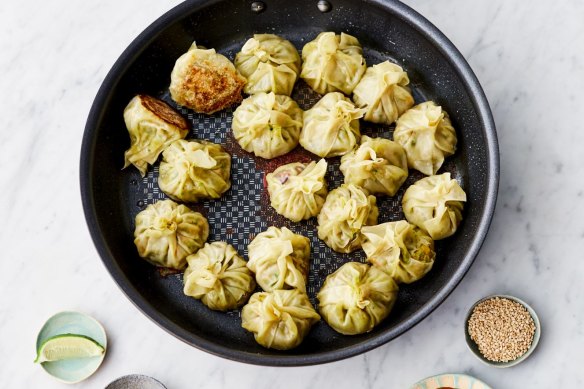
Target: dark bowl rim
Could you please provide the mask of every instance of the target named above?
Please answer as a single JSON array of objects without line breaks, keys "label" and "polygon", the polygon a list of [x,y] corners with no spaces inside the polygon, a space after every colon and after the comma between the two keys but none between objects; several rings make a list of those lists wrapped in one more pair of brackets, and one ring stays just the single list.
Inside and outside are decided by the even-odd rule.
[{"label": "dark bowl rim", "polygon": [[375,5],[403,20],[434,45],[439,52],[449,61],[467,90],[481,122],[485,136],[488,160],[486,198],[484,210],[472,242],[460,266],[439,292],[412,316],[395,327],[359,344],[336,350],[307,355],[266,355],[235,350],[207,340],[185,330],[158,312],[155,307],[142,297],[136,288],[130,284],[115,260],[99,228],[92,189],[93,185],[92,178],[89,174],[92,170],[96,129],[103,116],[103,107],[109,100],[109,92],[122,76],[130,63],[168,26],[185,15],[194,12],[222,0],[187,0],[171,9],[155,21],[134,39],[117,60],[105,78],[94,100],[87,119],[82,142],[80,161],[80,183],[83,208],[90,234],[103,263],[116,283],[133,304],[144,314],[166,331],[184,342],[209,353],[232,360],[251,364],[271,366],[304,366],[332,362],[355,356],[381,346],[411,329],[436,309],[452,292],[468,271],[479,251],[487,234],[495,208],[499,182],[499,151],[494,120],[485,94],[477,78],[463,56],[448,38],[425,18],[408,6],[397,0],[369,0]]}]

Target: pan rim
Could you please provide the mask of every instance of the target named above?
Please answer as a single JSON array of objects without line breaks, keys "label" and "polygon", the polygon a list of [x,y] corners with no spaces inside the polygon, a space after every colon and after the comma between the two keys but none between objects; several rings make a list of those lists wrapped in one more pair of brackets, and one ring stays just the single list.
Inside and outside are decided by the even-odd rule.
[{"label": "pan rim", "polygon": [[93,181],[90,172],[93,167],[93,158],[95,147],[95,133],[104,113],[103,108],[110,98],[109,92],[124,74],[127,67],[162,31],[175,21],[222,0],[188,0],[171,9],[156,20],[134,39],[114,64],[102,83],[92,104],[85,127],[81,149],[79,178],[83,208],[89,231],[102,262],[118,286],[130,301],[146,316],[167,332],[188,344],[211,354],[235,361],[258,365],[273,366],[304,366],[332,362],[355,356],[378,347],[401,335],[418,324],[446,300],[466,274],[477,256],[487,234],[494,213],[499,183],[500,166],[498,145],[495,124],[487,98],[476,76],[463,56],[448,38],[429,21],[411,8],[397,0],[370,0],[371,3],[407,23],[434,46],[452,66],[468,93],[482,126],[487,154],[487,172],[485,205],[471,244],[459,267],[448,282],[424,305],[408,319],[370,339],[349,347],[307,355],[266,355],[236,350],[214,343],[185,330],[157,311],[126,278],[115,260],[99,228],[93,192]]}]

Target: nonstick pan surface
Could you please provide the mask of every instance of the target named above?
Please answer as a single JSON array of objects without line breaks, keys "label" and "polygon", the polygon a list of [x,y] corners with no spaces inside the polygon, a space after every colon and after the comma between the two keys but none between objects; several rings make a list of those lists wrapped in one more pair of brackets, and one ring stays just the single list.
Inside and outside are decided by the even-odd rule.
[{"label": "nonstick pan surface", "polygon": [[[265,1],[259,14],[257,4],[241,0],[211,1],[193,1],[183,2],[152,24],[129,46],[111,70],[98,93],[88,118],[82,146],[80,175],[83,204],[90,232],[104,264],[123,291],[138,308],[167,331],[193,346],[223,357],[249,363],[269,365],[306,365],[328,362],[359,354],[383,344],[405,332],[423,319],[449,295],[469,269],[486,235],[494,209],[498,184],[499,160],[495,128],[487,101],[476,78],[460,53],[439,31],[420,15],[398,1],[365,1],[331,0],[331,12],[321,12],[316,1]],[[284,163],[318,158],[298,148],[288,155],[269,161],[257,158],[241,149],[231,135],[232,108],[207,117],[177,106],[169,98],[168,87],[174,62],[193,42],[213,48],[232,59],[245,41],[255,33],[275,33],[293,42],[299,50],[321,31],[345,32],[356,36],[362,43],[368,66],[388,59],[402,65],[408,71],[416,103],[432,99],[448,111],[459,138],[457,154],[449,159],[440,172],[449,172],[460,181],[468,196],[463,223],[452,238],[437,242],[437,260],[430,274],[414,284],[401,286],[398,300],[390,316],[370,333],[357,336],[344,336],[335,332],[322,321],[316,325],[299,348],[284,352],[262,348],[242,327],[239,311],[224,313],[209,310],[199,302],[182,294],[182,274],[167,274],[139,258],[133,242],[134,216],[146,206],[166,197],[157,186],[158,163],[142,178],[134,167],[122,170],[124,152],[129,146],[129,138],[123,120],[123,109],[134,95],[141,93],[160,97],[174,106],[193,124],[188,138],[206,139],[222,144],[232,155],[232,188],[219,200],[203,202],[192,207],[206,215],[211,226],[209,241],[223,240],[233,244],[241,254],[247,255],[247,246],[254,236],[271,226],[285,226],[310,238],[312,249],[308,294],[316,307],[315,296],[327,275],[347,261],[364,261],[362,250],[348,255],[335,253],[316,237],[315,219],[295,224],[277,215],[270,206],[264,183],[264,175]],[[400,203],[404,190],[423,175],[413,171],[396,197],[379,197],[380,223],[403,219]],[[292,97],[306,110],[320,98],[299,80]],[[392,138],[393,128],[362,122],[362,134]],[[331,189],[342,183],[338,157],[329,160],[327,180]]]}]

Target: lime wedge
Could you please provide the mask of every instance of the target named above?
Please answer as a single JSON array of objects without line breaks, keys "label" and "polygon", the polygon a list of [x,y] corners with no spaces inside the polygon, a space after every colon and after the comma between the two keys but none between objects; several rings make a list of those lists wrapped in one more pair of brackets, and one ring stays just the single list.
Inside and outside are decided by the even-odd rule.
[{"label": "lime wedge", "polygon": [[83,335],[69,334],[63,334],[48,338],[41,346],[37,352],[37,356],[34,362],[39,363],[61,360],[68,359],[93,357],[102,355],[105,351],[104,347],[91,338]]}]

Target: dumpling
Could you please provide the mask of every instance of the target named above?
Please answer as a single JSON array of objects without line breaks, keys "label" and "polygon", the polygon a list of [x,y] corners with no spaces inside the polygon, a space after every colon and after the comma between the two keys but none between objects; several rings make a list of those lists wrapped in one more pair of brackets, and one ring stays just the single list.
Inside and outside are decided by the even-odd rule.
[{"label": "dumpling", "polygon": [[358,40],[353,36],[343,33],[337,35],[333,32],[322,32],[312,41],[306,44],[302,50],[302,70],[300,76],[313,90],[320,94],[340,91],[347,95],[351,94],[365,72],[366,68],[366,62],[362,55],[362,48]]},{"label": "dumpling", "polygon": [[246,266],[256,274],[256,281],[264,291],[295,288],[305,292],[309,268],[310,252],[310,242],[307,237],[294,233],[285,227],[280,229],[272,226],[268,230],[258,234],[248,246],[248,253],[249,261]]},{"label": "dumpling", "polygon": [[265,159],[271,159],[286,154],[297,146],[300,132],[303,124],[303,112],[296,102],[287,96],[270,93],[258,93],[245,99],[233,114],[232,128],[234,137],[243,149]]},{"label": "dumpling", "polygon": [[434,243],[431,237],[422,230],[404,220],[394,222],[390,222],[368,227],[364,227],[361,231],[363,238],[362,246],[367,256],[367,260],[387,273],[399,283],[411,283],[420,279],[431,270],[435,259]]},{"label": "dumpling", "polygon": [[406,150],[409,166],[427,175],[433,175],[440,169],[446,157],[454,154],[456,150],[457,136],[447,113],[433,102],[429,101],[418,105],[405,112],[398,120],[393,136],[395,141],[402,145]]},{"label": "dumpling", "polygon": [[271,92],[282,95],[290,95],[292,91],[301,67],[301,59],[297,50],[292,43],[274,34],[256,34],[247,41],[235,58],[235,68],[248,80],[243,91],[248,94],[254,94],[262,92]]},{"label": "dumpling", "polygon": [[171,198],[184,202],[196,202],[202,199],[217,199],[230,188],[231,157],[220,145],[205,141],[193,141],[179,140],[171,144],[163,153],[163,159],[160,164],[158,181],[160,189]]},{"label": "dumpling", "polygon": [[225,311],[238,308],[245,303],[255,288],[254,276],[246,266],[246,262],[237,252],[233,246],[224,242],[205,243],[205,246],[194,254],[187,257],[188,266],[184,274],[184,294],[199,299],[208,307],[214,310]]},{"label": "dumpling", "polygon": [[185,138],[189,131],[189,126],[186,120],[167,104],[162,101],[147,95],[137,95],[130,102],[125,109],[123,114],[125,123],[131,139],[131,146],[125,153],[125,168],[132,164],[140,171],[141,175],[145,176],[149,164],[153,165],[164,149],[171,143],[176,140]]},{"label": "dumpling", "polygon": [[364,135],[361,140],[361,145],[356,149],[342,157],[341,162],[340,169],[344,176],[344,182],[354,184],[368,190],[371,194],[383,194],[391,196],[395,195],[408,176],[407,157],[404,149],[398,144],[387,139],[379,138],[370,138]]},{"label": "dumpling", "polygon": [[380,123],[389,125],[395,122],[405,111],[413,106],[414,100],[408,87],[409,81],[407,73],[398,65],[385,60],[385,62],[369,67],[353,91],[353,100],[358,107],[366,109],[364,120],[376,123]]},{"label": "dumpling", "polygon": [[360,232],[362,227],[376,224],[379,212],[376,203],[376,197],[368,194],[366,190],[352,184],[344,184],[329,193],[321,210],[318,216],[318,237],[334,250],[341,253],[349,253],[361,247],[361,236]]},{"label": "dumpling", "polygon": [[263,347],[280,350],[286,350],[298,347],[308,333],[313,324],[319,321],[320,317],[311,304],[307,295],[296,289],[289,290],[275,290],[271,292],[259,292],[252,295],[248,303],[243,307],[241,316],[243,328],[253,333],[256,341]]},{"label": "dumpling", "polygon": [[187,266],[186,257],[200,249],[207,240],[209,233],[209,226],[205,217],[197,212],[193,211],[184,205],[180,205],[171,200],[162,200],[150,205],[136,215],[135,221],[134,242],[141,257],[158,266],[181,270]]},{"label": "dumpling", "polygon": [[398,286],[393,279],[382,271],[367,264],[355,262],[349,262],[327,277],[317,296],[319,303],[319,312],[327,323],[336,331],[345,335],[353,335],[365,333],[370,331],[389,315],[397,298]]},{"label": "dumpling", "polygon": [[302,163],[292,163],[278,167],[275,171],[266,175],[266,180],[270,197],[271,205],[277,213],[295,222],[308,219],[317,215],[320,211],[328,193],[327,184],[324,178],[327,170],[327,163],[323,158],[317,163],[313,161],[308,164]]},{"label": "dumpling", "polygon": [[425,231],[435,240],[443,239],[454,234],[462,219],[463,202],[466,202],[466,194],[457,181],[451,178],[450,173],[443,173],[445,174],[427,177],[416,182],[407,189],[402,200],[403,210],[407,220]]},{"label": "dumpling", "polygon": [[359,141],[361,136],[360,130],[359,119],[364,115],[364,110],[355,107],[353,103],[341,93],[335,92],[327,94],[323,97],[310,109],[304,112],[304,124],[300,137],[300,144],[307,150],[321,157],[331,157],[343,155],[352,150]]},{"label": "dumpling", "polygon": [[197,112],[208,114],[214,113],[242,100],[241,92],[247,80],[239,74],[232,63],[224,56],[218,53],[213,49],[205,49],[193,43],[189,50],[177,60],[171,74],[170,94],[173,100],[181,105],[192,109]]}]

